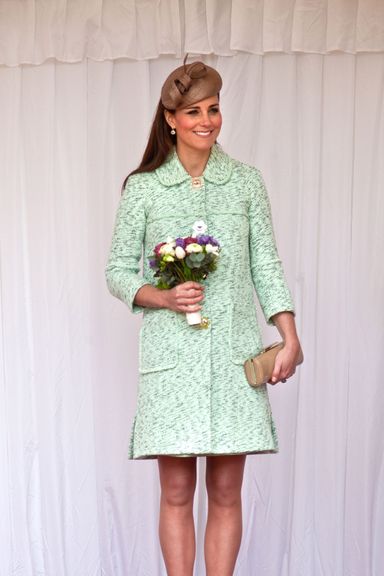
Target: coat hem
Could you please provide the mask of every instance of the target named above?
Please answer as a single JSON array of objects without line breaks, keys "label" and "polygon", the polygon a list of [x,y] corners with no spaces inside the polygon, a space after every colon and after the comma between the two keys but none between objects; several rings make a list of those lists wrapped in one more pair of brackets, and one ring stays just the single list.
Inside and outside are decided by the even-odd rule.
[{"label": "coat hem", "polygon": [[219,456],[246,455],[267,454],[275,454],[279,452],[279,448],[270,448],[272,449],[243,451],[227,452],[220,451],[216,452],[207,452],[185,453],[169,453],[169,452],[149,454],[138,455],[138,456],[130,454],[128,457],[129,460],[139,460],[156,459],[160,456],[181,457],[196,457]]}]

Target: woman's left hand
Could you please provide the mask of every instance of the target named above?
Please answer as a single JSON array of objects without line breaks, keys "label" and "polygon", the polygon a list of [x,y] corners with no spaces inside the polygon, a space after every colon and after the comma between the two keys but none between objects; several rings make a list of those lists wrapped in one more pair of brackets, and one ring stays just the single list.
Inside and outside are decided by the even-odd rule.
[{"label": "woman's left hand", "polygon": [[284,311],[274,315],[271,319],[278,329],[285,344],[282,350],[277,354],[274,368],[272,376],[269,382],[271,384],[275,384],[281,381],[284,382],[295,373],[296,368],[302,354],[301,346],[297,335],[294,316],[292,312],[288,311]]},{"label": "woman's left hand", "polygon": [[289,378],[295,374],[296,368],[300,357],[301,349],[299,342],[294,345],[285,345],[281,351],[277,354],[274,367],[273,373],[270,381],[268,382],[271,384],[275,384],[279,382],[285,382]]}]

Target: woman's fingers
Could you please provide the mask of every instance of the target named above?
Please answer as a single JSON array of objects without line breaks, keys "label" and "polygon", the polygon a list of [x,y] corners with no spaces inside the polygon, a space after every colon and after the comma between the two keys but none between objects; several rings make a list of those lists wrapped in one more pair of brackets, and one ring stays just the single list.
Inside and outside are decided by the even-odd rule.
[{"label": "woman's fingers", "polygon": [[197,282],[193,281],[187,281],[183,283],[182,283],[177,286],[177,288],[182,289],[192,289],[203,290],[204,288],[205,287],[201,284]]},{"label": "woman's fingers", "polygon": [[296,368],[296,360],[294,356],[283,348],[276,357],[275,364],[270,383],[275,384],[280,381],[285,382],[289,378],[295,374]]},{"label": "woman's fingers", "polygon": [[194,312],[199,310],[203,307],[199,304],[204,298],[203,289],[204,291],[204,286],[194,281],[189,281],[178,285],[169,291],[169,308],[179,312]]},{"label": "woman's fingers", "polygon": [[202,309],[202,306],[197,304],[193,305],[191,304],[187,304],[189,305],[180,305],[179,307],[179,311],[182,312],[188,313],[191,312],[196,312]]},{"label": "woman's fingers", "polygon": [[184,305],[190,304],[194,304],[200,302],[205,297],[201,294],[194,296],[178,296],[176,297],[179,304]]},{"label": "woman's fingers", "polygon": [[203,286],[195,282],[186,282],[175,287],[176,298],[179,305],[184,305],[195,304],[199,302],[204,298],[203,291]]},{"label": "woman's fingers", "polygon": [[176,295],[180,297],[185,297],[190,298],[192,297],[201,295],[203,292],[203,287],[195,283],[193,283],[197,285],[193,286],[187,286],[185,282],[184,284],[177,285],[175,288]]}]

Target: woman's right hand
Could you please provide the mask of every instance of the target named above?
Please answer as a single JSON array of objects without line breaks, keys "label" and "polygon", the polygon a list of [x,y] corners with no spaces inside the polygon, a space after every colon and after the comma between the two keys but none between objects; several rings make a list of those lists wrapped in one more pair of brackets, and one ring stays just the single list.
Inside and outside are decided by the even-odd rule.
[{"label": "woman's right hand", "polygon": [[175,286],[174,288],[162,291],[164,300],[165,307],[171,310],[183,313],[200,311],[202,307],[200,304],[204,297],[203,293],[204,289],[203,285],[193,281],[188,281]]}]

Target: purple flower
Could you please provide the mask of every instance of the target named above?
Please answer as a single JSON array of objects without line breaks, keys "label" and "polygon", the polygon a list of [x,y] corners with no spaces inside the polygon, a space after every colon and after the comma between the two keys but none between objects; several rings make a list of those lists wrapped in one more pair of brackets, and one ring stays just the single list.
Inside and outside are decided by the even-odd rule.
[{"label": "purple flower", "polygon": [[157,263],[155,259],[151,259],[150,258],[149,263],[150,268],[157,268]]},{"label": "purple flower", "polygon": [[198,244],[203,245],[212,244],[210,245],[220,247],[220,245],[218,241],[213,237],[209,235],[206,235],[202,234],[197,236],[196,240]]},{"label": "purple flower", "polygon": [[214,237],[210,236],[209,237],[209,242],[207,242],[213,245],[214,246],[218,246],[219,248],[220,244]]},{"label": "purple flower", "polygon": [[184,238],[178,237],[180,238],[176,238],[175,243],[176,241],[176,247],[179,246],[183,248],[184,250],[185,246],[185,242]]},{"label": "purple flower", "polygon": [[203,245],[205,245],[209,243],[210,241],[210,236],[202,234],[200,235],[198,235],[196,239],[198,244]]}]

